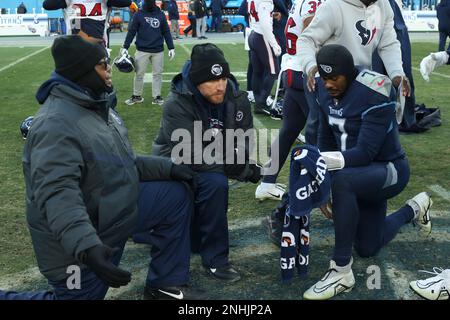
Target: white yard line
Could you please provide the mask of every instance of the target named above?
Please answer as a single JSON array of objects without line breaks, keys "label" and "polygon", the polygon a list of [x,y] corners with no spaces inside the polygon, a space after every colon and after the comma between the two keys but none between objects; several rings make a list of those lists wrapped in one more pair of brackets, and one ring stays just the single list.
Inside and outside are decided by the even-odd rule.
[{"label": "white yard line", "polygon": [[183,44],[180,44],[180,45],[183,49],[188,55],[189,57],[191,55],[191,51]]},{"label": "white yard line", "polygon": [[258,129],[261,129],[266,128],[262,122],[256,117],[254,115],[253,119],[254,127]]},{"label": "white yard line", "polygon": [[[146,73],[144,76],[143,82],[146,83],[152,83],[152,73]],[[163,82],[166,82],[164,79]]]},{"label": "white yard line", "polygon": [[434,185],[428,186],[429,189],[445,200],[450,201],[450,192],[446,190],[446,189],[441,186],[436,184],[437,185]]},{"label": "white yard line", "polygon": [[[436,72],[433,72],[429,75],[435,75],[450,79],[450,75],[448,75]],[[416,67],[412,67],[412,69],[420,72],[420,69]]]},{"label": "white yard line", "polygon": [[47,46],[32,53],[13,62],[1,68],[0,67],[0,72],[1,72],[10,68],[26,60],[31,57],[40,53],[49,48],[51,47],[49,46]]}]

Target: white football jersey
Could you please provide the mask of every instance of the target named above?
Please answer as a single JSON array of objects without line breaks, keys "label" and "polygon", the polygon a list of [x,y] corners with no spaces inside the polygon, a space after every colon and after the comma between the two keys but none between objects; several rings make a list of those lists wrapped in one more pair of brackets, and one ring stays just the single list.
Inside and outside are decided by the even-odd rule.
[{"label": "white football jersey", "polygon": [[304,29],[304,23],[307,18],[314,16],[320,5],[326,1],[324,0],[296,0],[291,7],[285,29],[286,43],[286,53],[283,57],[281,66],[282,70],[290,69],[296,71],[301,71],[297,56],[298,50],[302,50],[298,46],[297,40]]},{"label": "white football jersey", "polygon": [[107,0],[67,0],[67,8],[64,10],[66,14],[72,17],[76,17],[82,19],[88,18],[95,20],[106,20],[109,9],[107,5]]},{"label": "white football jersey", "polygon": [[263,35],[264,39],[272,46],[277,43],[277,42],[273,33],[273,20],[272,16],[274,5],[272,0],[249,0],[247,6],[248,11],[250,28],[255,32],[259,34]]}]

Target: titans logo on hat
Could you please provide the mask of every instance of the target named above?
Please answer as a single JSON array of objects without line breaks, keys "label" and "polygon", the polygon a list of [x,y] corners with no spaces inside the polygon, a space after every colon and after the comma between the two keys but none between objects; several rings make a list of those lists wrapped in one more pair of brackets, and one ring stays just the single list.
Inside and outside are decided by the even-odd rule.
[{"label": "titans logo on hat", "polygon": [[214,64],[211,68],[211,73],[215,76],[220,76],[222,74],[223,70],[222,66],[218,64]]},{"label": "titans logo on hat", "polygon": [[333,71],[332,67],[328,65],[320,64],[321,69],[326,73],[328,73],[328,74],[332,72]]}]

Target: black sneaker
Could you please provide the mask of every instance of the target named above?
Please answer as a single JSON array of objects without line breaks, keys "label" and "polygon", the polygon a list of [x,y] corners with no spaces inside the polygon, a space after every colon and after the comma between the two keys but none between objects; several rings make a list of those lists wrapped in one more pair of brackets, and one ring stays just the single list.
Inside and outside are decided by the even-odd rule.
[{"label": "black sneaker", "polygon": [[271,115],[271,108],[270,106],[266,106],[256,105],[255,103],[254,109],[254,113],[257,114],[262,114]]},{"label": "black sneaker", "polygon": [[271,214],[271,215],[266,216],[261,223],[265,226],[268,233],[269,240],[274,244],[279,247],[281,247],[281,240],[283,225],[281,220],[281,222]]},{"label": "black sneaker", "polygon": [[144,300],[207,300],[207,296],[206,291],[190,286],[185,285],[183,286],[171,287],[157,288],[146,286],[144,290]]},{"label": "black sneaker", "polygon": [[271,109],[270,112],[270,117],[275,120],[282,120],[283,116],[283,107],[281,103],[281,105],[277,102],[276,106]]},{"label": "black sneaker", "polygon": [[137,103],[143,103],[144,99],[142,96],[140,96],[132,95],[130,98],[125,101],[125,105],[126,104],[130,106],[133,105]]},{"label": "black sneaker", "polygon": [[237,271],[230,265],[228,265],[223,267],[213,268],[205,267],[207,274],[217,279],[231,282],[235,282],[241,279],[241,277]]},{"label": "black sneaker", "polygon": [[155,96],[157,97],[153,98],[152,104],[163,105],[164,103],[164,101],[162,97],[160,96]]}]

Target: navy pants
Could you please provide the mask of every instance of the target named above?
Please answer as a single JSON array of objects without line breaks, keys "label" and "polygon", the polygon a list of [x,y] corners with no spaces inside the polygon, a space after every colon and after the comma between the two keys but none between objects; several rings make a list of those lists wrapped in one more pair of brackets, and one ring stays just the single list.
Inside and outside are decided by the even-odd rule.
[{"label": "navy pants", "polygon": [[247,68],[247,91],[253,91],[252,81],[253,73],[253,67],[251,62],[250,51],[248,51],[248,58],[249,60]]},{"label": "navy pants", "polygon": [[269,44],[264,40],[263,36],[253,31],[252,31],[249,37],[250,58],[253,69],[252,82],[253,91],[256,105],[261,106],[265,106],[267,97],[271,94],[271,91],[276,78],[280,70],[278,60]]},{"label": "navy pants", "polygon": [[409,167],[407,159],[399,159],[390,163],[378,162],[362,167],[351,167],[336,171],[331,175],[332,191],[332,208],[335,233],[335,247],[333,257],[339,267],[349,264],[351,258],[353,244],[358,254],[363,257],[369,257],[375,255],[381,248],[395,237],[401,227],[413,219],[414,213],[411,207],[406,205],[386,217],[387,205],[387,200],[399,194],[407,185],[409,178]]},{"label": "navy pants", "polygon": [[[189,226],[192,210],[192,201],[189,197],[186,187],[182,183],[165,181],[141,183],[138,203],[139,211],[139,219],[133,239],[140,243],[147,243],[152,245],[150,253],[151,257],[146,281],[148,286],[161,287],[183,285],[189,281],[189,261],[190,257]],[[0,300],[65,300],[72,299],[93,300],[104,299],[109,287],[90,270],[86,268],[81,271],[81,289],[68,290],[65,279],[61,281],[48,281],[53,288],[53,291],[31,292],[24,292],[20,293],[0,290]],[[114,264],[119,265],[125,243],[118,246],[122,249],[112,260]]]},{"label": "navy pants", "polygon": [[222,15],[219,11],[219,13],[212,13],[212,17],[211,30],[214,30],[215,32],[219,32],[221,31],[222,21]]},{"label": "navy pants", "polygon": [[191,238],[193,251],[200,253],[203,266],[211,268],[225,266],[229,263],[228,259],[229,253],[229,241],[227,215],[228,205],[228,179],[223,173],[209,172],[203,172],[198,174],[197,187],[195,198],[195,207],[191,230],[192,235]]},{"label": "navy pants", "polygon": [[[270,183],[275,183],[279,173],[283,166],[289,154],[291,148],[299,134],[305,125],[308,114],[308,108],[304,92],[303,90],[298,90],[287,87],[285,90],[285,94],[283,104],[283,112],[282,127],[277,138],[271,146],[271,163],[274,164],[278,163],[278,171],[274,174],[263,176],[263,182]],[[278,148],[277,153],[274,148]]]},{"label": "navy pants", "polygon": [[[439,31],[439,51],[445,51],[445,47],[447,38],[448,37],[450,36],[446,31]],[[450,42],[447,49],[448,50],[450,50]]]}]

